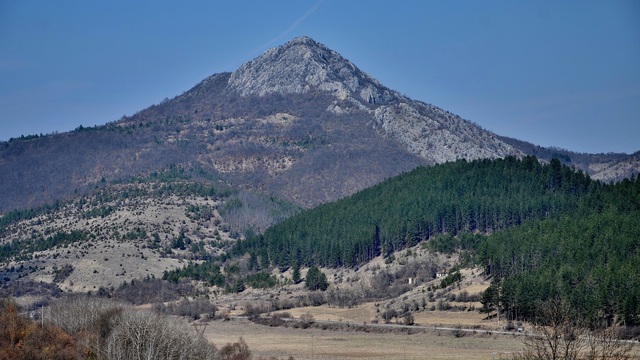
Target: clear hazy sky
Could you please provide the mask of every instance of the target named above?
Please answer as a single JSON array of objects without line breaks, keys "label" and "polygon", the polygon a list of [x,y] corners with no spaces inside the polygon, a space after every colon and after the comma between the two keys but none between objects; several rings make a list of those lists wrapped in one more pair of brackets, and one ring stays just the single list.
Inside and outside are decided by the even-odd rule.
[{"label": "clear hazy sky", "polygon": [[518,1],[378,1],[306,0],[236,1],[72,1],[0,0],[0,141],[23,135],[72,130],[80,125],[90,126],[116,120],[185,91],[210,74],[233,70],[268,49],[305,34],[335,50],[387,86],[410,97],[442,107],[500,135],[510,136],[545,146],[556,146],[579,152],[634,152],[640,149],[640,0]]}]

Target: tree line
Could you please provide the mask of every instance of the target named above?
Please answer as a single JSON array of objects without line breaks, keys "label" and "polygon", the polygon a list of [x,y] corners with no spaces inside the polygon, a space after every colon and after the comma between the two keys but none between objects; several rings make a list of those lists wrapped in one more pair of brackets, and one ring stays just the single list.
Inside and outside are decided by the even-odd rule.
[{"label": "tree line", "polygon": [[339,201],[323,205],[290,218],[267,229],[263,234],[238,243],[231,253],[240,254],[248,252],[266,255],[274,266],[290,266],[295,263],[308,266],[317,265],[332,267],[344,266],[353,267],[382,255],[387,256],[395,251],[415,245],[443,233],[453,235],[472,232],[493,233],[533,220],[556,216],[564,213],[581,214],[589,211],[590,201],[599,201],[588,194],[597,194],[608,185],[590,179],[585,173],[562,166],[557,159],[548,164],[540,164],[534,156],[520,159],[509,157],[504,159],[467,161],[461,160],[429,167],[421,167]]}]

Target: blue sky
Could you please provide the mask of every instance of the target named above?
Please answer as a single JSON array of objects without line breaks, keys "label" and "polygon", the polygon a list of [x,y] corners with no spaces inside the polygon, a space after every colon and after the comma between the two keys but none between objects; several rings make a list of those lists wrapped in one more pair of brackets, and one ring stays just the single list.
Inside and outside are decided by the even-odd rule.
[{"label": "blue sky", "polygon": [[337,0],[243,1],[20,1],[0,0],[0,141],[21,135],[68,131],[80,125],[90,126],[116,120],[185,91],[210,74],[234,70],[241,64],[296,36],[307,35],[335,50],[387,86],[410,97],[442,107],[496,133],[525,140],[543,146],[556,146],[579,152],[632,152],[640,150],[640,2],[635,0],[523,1],[344,1]]}]

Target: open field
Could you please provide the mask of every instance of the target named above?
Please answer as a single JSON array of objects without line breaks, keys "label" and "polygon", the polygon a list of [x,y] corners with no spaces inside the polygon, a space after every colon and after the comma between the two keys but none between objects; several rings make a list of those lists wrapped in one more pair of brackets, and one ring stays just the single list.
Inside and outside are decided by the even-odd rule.
[{"label": "open field", "polygon": [[[298,320],[303,314],[311,314],[318,323],[327,324],[327,330],[311,327],[306,329],[289,327],[272,327],[255,324],[244,318],[234,318],[229,321],[216,321],[209,323],[204,336],[219,347],[229,342],[235,342],[242,336],[249,346],[255,358],[269,358],[286,359],[290,356],[297,359],[508,359],[510,353],[521,351],[523,347],[521,334],[511,335],[491,331],[502,330],[503,321],[498,325],[495,319],[490,321],[484,319],[484,315],[477,312],[457,311],[430,311],[415,313],[416,326],[410,328],[416,333],[410,334],[399,327],[391,325],[386,332],[380,329],[385,325],[373,325],[378,329],[373,332],[368,332],[342,329],[338,326],[333,326],[328,322],[345,323],[361,325],[374,317],[376,308],[374,303],[366,303],[350,309],[324,306],[296,308],[285,311]],[[456,332],[434,329],[440,327],[473,329],[480,328],[490,332]],[[636,344],[631,354],[633,359],[640,359],[640,345]]]},{"label": "open field", "polygon": [[237,341],[241,336],[245,339],[255,357],[274,357],[282,359],[292,356],[296,359],[492,359],[495,353],[521,350],[522,346],[520,339],[514,336],[478,334],[471,334],[461,337],[456,337],[450,332],[430,330],[411,335],[398,332],[376,333],[324,330],[314,328],[300,329],[281,327],[270,327],[254,324],[243,318],[224,322],[220,321],[211,322],[205,331],[205,336],[219,347],[228,342]]}]

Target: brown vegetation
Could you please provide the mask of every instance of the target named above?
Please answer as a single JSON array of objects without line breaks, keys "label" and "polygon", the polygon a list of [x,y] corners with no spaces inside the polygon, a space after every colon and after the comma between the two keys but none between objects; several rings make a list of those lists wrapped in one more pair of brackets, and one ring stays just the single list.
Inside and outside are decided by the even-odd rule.
[{"label": "brown vegetation", "polygon": [[90,353],[90,349],[75,338],[59,327],[49,324],[39,323],[22,317],[15,302],[3,298],[0,302],[0,360],[39,359],[63,360],[87,358]]},{"label": "brown vegetation", "polygon": [[228,343],[219,350],[199,333],[199,336],[181,322],[153,312],[133,308],[111,301],[86,297],[67,298],[53,305],[42,320],[36,321],[24,318],[13,301],[3,299],[0,303],[0,360],[42,359],[61,360],[91,359],[98,360],[136,360],[149,359],[246,360],[251,358],[251,352],[242,337],[239,342]]}]

